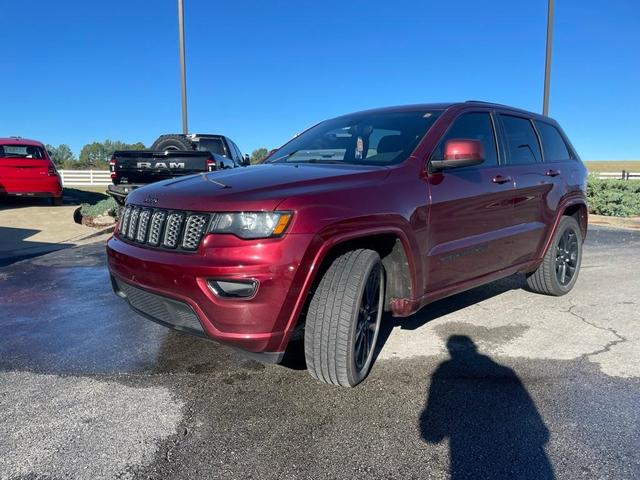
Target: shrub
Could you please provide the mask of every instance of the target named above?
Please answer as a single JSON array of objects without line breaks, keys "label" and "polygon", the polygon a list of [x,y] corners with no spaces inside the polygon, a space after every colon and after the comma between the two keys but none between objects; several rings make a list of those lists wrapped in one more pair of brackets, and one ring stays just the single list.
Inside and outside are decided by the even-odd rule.
[{"label": "shrub", "polygon": [[110,197],[106,199],[101,200],[94,204],[90,204],[84,203],[81,206],[81,213],[83,217],[89,217],[93,218],[107,215],[115,217],[117,213],[117,209],[118,205],[113,198]]},{"label": "shrub", "polygon": [[640,180],[605,180],[599,179],[593,175],[590,175],[588,180],[587,195],[590,213],[604,215],[623,217],[640,215]]}]

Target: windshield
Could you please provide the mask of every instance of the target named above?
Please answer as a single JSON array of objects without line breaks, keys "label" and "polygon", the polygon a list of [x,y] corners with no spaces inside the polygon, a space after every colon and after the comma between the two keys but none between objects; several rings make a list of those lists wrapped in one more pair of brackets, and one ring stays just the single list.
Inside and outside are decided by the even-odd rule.
[{"label": "windshield", "polygon": [[0,144],[0,157],[5,158],[14,158],[37,159],[44,159],[45,157],[44,153],[42,148],[37,146],[27,145]]},{"label": "windshield", "polygon": [[408,157],[439,115],[441,111],[407,111],[403,112],[364,113],[345,116],[323,122],[310,129],[291,141],[267,159],[265,163],[337,163],[371,165],[389,165],[399,163]]}]

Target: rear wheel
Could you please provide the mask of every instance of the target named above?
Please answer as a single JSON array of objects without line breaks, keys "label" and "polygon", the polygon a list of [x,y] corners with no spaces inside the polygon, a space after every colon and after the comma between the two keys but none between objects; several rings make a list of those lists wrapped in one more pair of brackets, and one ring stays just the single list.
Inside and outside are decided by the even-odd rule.
[{"label": "rear wheel", "polygon": [[532,291],[549,295],[560,296],[569,292],[575,284],[580,270],[582,250],[582,234],[578,223],[574,217],[568,216],[563,216],[558,226],[551,243],[540,266],[528,276],[527,283]]},{"label": "rear wheel", "polygon": [[358,249],[346,253],[335,259],[323,276],[313,295],[306,318],[305,335],[305,356],[309,373],[317,379],[326,383],[349,387],[355,386],[367,376],[372,364],[384,306],[385,273],[378,253],[372,250]]},{"label": "rear wheel", "polygon": [[155,141],[151,147],[152,152],[153,151],[180,150],[194,150],[193,143],[187,138],[183,136],[179,135],[162,135]]}]

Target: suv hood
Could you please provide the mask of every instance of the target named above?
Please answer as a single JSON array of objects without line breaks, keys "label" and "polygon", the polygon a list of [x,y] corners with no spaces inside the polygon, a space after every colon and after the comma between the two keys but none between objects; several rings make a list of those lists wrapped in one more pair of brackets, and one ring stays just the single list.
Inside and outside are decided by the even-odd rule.
[{"label": "suv hood", "polygon": [[127,202],[138,205],[146,205],[162,208],[197,211],[228,210],[232,211],[247,210],[273,210],[285,199],[294,196],[336,190],[361,187],[367,184],[378,183],[389,175],[388,167],[327,164],[295,164],[265,164],[187,176],[155,183],[135,190],[129,195]]}]

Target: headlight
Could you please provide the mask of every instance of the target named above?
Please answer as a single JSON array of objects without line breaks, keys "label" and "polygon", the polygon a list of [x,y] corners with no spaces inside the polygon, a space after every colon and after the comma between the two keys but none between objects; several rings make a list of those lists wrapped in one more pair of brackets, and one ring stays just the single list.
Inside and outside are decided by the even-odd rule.
[{"label": "headlight", "polygon": [[286,229],[292,217],[292,213],[288,212],[235,212],[233,213],[218,213],[214,214],[210,227],[210,233],[226,233],[233,234],[244,239],[252,239],[274,237],[280,236]]}]

